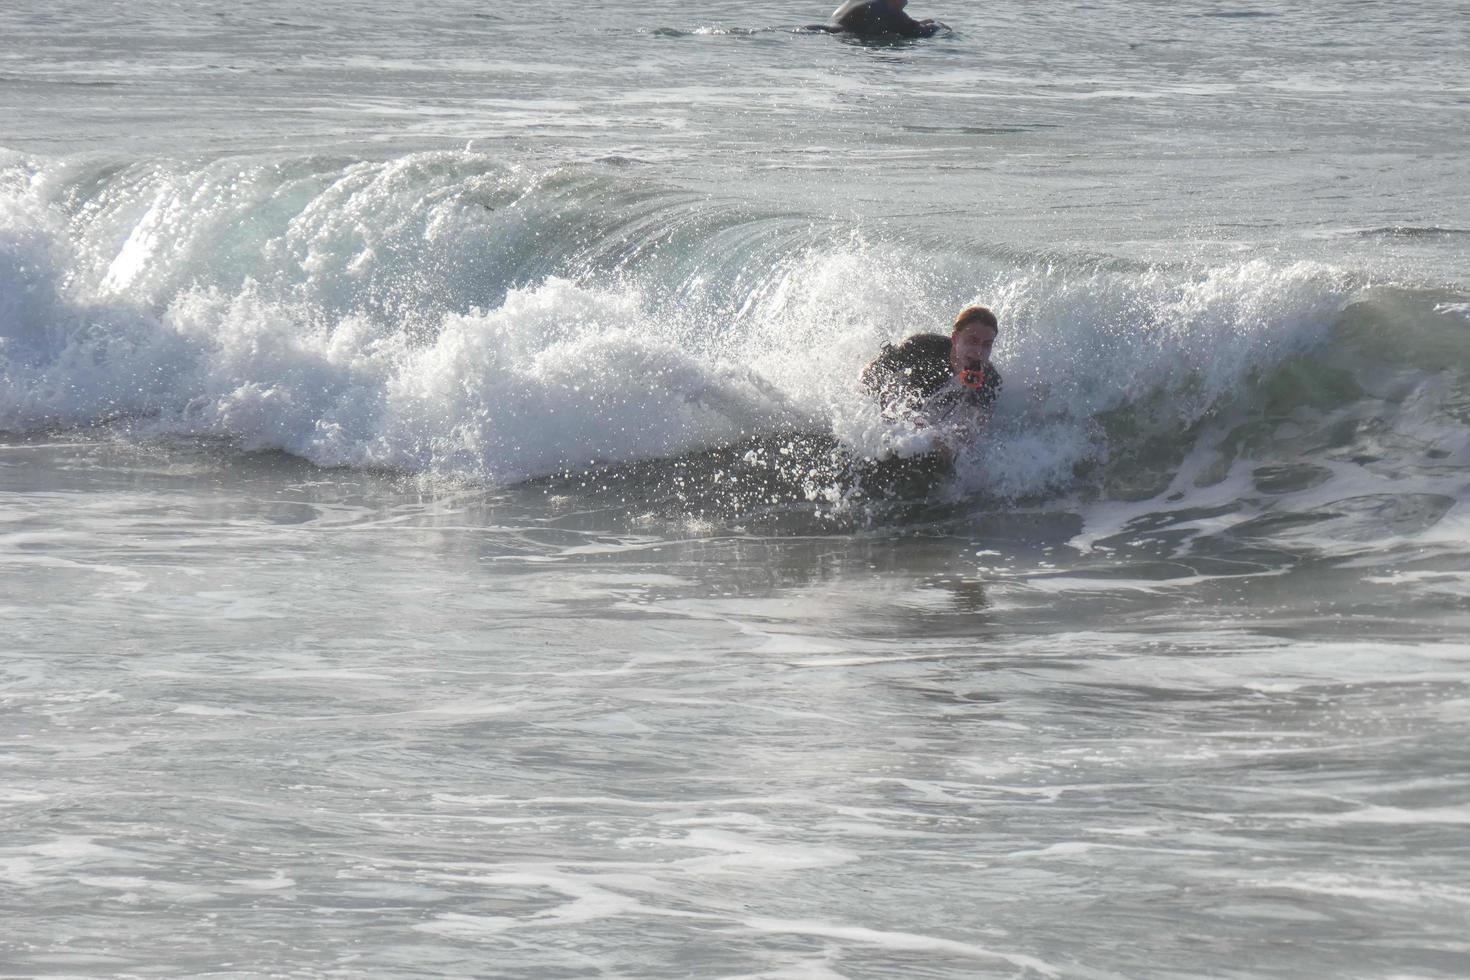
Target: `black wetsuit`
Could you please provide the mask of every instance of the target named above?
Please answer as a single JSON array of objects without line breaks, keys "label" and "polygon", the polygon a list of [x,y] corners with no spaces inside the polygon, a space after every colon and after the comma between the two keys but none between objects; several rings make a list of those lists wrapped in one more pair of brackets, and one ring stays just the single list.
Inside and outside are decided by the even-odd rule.
[{"label": "black wetsuit", "polygon": [[941,334],[918,334],[910,337],[898,345],[884,344],[878,356],[862,373],[862,382],[878,399],[885,416],[890,418],[909,417],[920,411],[926,401],[939,392],[949,383],[951,372],[949,364],[950,338]]},{"label": "black wetsuit", "polygon": [[938,30],[938,25],[931,21],[922,22],[914,20],[901,10],[896,10],[885,0],[846,0],[820,28],[833,33],[844,33],[865,37],[926,37]]}]

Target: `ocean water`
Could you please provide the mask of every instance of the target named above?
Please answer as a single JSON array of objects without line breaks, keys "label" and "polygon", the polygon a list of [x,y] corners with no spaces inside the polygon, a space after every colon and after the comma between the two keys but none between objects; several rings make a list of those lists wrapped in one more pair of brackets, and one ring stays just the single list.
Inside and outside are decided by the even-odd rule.
[{"label": "ocean water", "polygon": [[[503,4],[9,2],[0,17],[0,977],[974,978],[1470,977],[1470,66],[1470,8],[1458,1],[1212,4],[912,1],[950,29],[924,42],[862,43],[801,31],[830,11],[786,3]],[[1004,391],[995,417],[933,493],[886,496],[852,477],[843,453],[916,452],[927,438],[882,420],[855,380],[882,342],[938,327],[977,300],[997,309]]]}]

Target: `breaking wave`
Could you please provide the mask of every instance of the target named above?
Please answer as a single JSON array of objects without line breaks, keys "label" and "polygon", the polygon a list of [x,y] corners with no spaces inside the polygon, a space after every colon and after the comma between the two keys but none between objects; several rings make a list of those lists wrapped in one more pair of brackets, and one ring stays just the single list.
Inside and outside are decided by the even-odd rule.
[{"label": "breaking wave", "polygon": [[1372,284],[1367,275],[1313,263],[1249,259],[1228,265],[1137,265],[1089,256],[1033,255],[955,246],[804,214],[763,212],[739,201],[639,182],[621,168],[593,165],[534,172],[466,151],[367,161],[316,157],[115,163],[6,157],[0,166],[0,429],[20,433],[104,426],[137,438],[198,434],[297,455],[323,466],[379,468],[503,484],[573,469],[670,457],[791,431],[828,431],[861,454],[905,444],[854,383],[880,342],[944,324],[966,302],[988,302],[1004,322],[996,357],[1007,382],[991,432],[962,459],[955,490],[1022,499],[1077,492],[1120,501],[1195,492],[1249,472],[1291,486],[1343,465],[1397,470],[1467,464],[1470,332],[1466,296],[1425,286]]}]

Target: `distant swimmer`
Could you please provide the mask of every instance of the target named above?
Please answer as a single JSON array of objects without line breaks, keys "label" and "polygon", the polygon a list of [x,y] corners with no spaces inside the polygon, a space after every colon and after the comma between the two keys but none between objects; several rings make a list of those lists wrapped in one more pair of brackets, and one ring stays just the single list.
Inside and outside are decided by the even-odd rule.
[{"label": "distant swimmer", "polygon": [[929,37],[945,26],[931,19],[916,21],[903,12],[908,0],[847,0],[829,18],[824,25],[814,25],[813,29],[868,38],[908,38]]}]

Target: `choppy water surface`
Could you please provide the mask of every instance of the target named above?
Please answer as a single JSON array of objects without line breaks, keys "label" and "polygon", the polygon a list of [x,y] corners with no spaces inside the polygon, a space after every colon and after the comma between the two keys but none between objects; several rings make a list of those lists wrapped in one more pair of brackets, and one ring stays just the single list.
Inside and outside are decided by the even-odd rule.
[{"label": "choppy water surface", "polygon": [[[973,977],[1461,977],[1470,972],[1465,725],[1470,716],[1470,316],[1466,22],[1453,3],[1184,8],[1150,3],[984,6],[913,2],[954,29],[928,42],[865,46],[797,30],[828,12],[771,3],[475,7],[9,4],[0,18],[0,976]],[[998,309],[1005,390],[992,427],[929,498],[886,500],[855,482],[829,449],[913,451],[916,436],[882,419],[853,381],[880,342],[939,325],[977,299]]]},{"label": "choppy water surface", "polygon": [[944,513],[919,527],[771,536],[632,531],[605,515],[549,510],[533,492],[416,496],[376,480],[283,462],[33,442],[5,448],[7,631],[6,954],[23,973],[789,976],[1457,975],[1464,961],[1466,807],[1460,734],[1469,707],[1463,551],[1410,546],[1335,560],[1261,536],[1207,535],[1190,554],[1160,546],[1175,528],[1115,536],[1083,555],[1067,544],[1079,518],[1062,510]]}]

